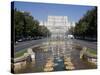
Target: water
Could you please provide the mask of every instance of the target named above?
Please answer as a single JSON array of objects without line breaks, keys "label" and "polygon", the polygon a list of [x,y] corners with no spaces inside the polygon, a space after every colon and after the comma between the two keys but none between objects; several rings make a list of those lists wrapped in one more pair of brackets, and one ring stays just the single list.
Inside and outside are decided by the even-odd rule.
[{"label": "water", "polygon": [[33,49],[34,53],[35,51],[35,64],[29,63],[26,64],[26,67],[23,68],[18,71],[15,71],[15,73],[27,73],[40,72],[44,72],[44,67],[48,59],[48,58],[52,59],[54,64],[53,66],[54,70],[52,71],[64,71],[65,69],[64,60],[65,56],[66,58],[70,57],[71,59],[71,63],[72,61],[74,68],[75,66],[75,70],[84,69],[88,69],[97,68],[95,67],[94,67],[81,60],[80,60],[79,56],[80,58],[80,50],[77,50],[81,48],[78,48],[74,43],[73,45],[73,41],[71,39],[68,39],[64,40],[58,40],[54,41],[53,39],[53,41],[51,40],[48,42],[44,42],[46,43],[40,44],[42,45],[34,48]]},{"label": "water", "polygon": [[64,71],[64,63],[63,58],[55,58],[54,63],[55,63],[54,67],[54,71]]}]

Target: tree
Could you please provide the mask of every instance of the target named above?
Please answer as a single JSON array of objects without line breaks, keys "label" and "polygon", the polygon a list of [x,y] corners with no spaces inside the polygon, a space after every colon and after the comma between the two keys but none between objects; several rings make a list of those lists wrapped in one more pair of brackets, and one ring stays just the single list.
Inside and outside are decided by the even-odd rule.
[{"label": "tree", "polygon": [[96,7],[92,8],[92,9],[87,11],[85,15],[77,22],[74,30],[74,35],[85,39],[85,37],[94,38],[98,39],[97,38],[97,7]]},{"label": "tree", "polygon": [[15,37],[15,41],[18,41],[16,40],[30,37],[36,37],[41,36],[46,37],[49,33],[50,35],[49,29],[48,31],[47,27],[43,26],[39,26],[39,24],[38,20],[34,19],[34,17],[29,14],[31,13],[27,12],[23,12],[16,9],[14,9],[14,16],[13,14],[14,18],[14,23]]}]

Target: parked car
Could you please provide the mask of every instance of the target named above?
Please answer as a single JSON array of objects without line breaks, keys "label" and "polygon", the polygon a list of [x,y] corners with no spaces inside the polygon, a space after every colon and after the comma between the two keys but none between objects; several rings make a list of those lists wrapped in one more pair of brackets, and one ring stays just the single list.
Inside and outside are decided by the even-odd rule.
[{"label": "parked car", "polygon": [[73,39],[74,39],[74,35],[70,35],[72,34],[68,35],[68,38]]},{"label": "parked car", "polygon": [[20,39],[19,38],[18,42],[22,42],[24,40]]}]

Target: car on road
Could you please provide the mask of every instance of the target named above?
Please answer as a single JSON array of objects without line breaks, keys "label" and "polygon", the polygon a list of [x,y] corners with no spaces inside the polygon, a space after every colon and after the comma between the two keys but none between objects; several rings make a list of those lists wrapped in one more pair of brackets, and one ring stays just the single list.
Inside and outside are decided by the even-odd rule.
[{"label": "car on road", "polygon": [[20,39],[19,38],[18,42],[22,42],[24,40]]},{"label": "car on road", "polygon": [[68,38],[73,39],[74,39],[74,35],[69,34],[68,37]]}]

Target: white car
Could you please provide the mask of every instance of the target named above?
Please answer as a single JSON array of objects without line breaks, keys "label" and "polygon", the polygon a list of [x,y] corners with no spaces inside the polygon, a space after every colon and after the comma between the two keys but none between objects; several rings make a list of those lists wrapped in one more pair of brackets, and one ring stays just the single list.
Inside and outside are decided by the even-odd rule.
[{"label": "white car", "polygon": [[19,39],[18,42],[22,42],[22,39]]},{"label": "white car", "polygon": [[68,38],[74,39],[74,36],[70,34],[69,36],[68,34]]}]

